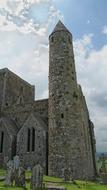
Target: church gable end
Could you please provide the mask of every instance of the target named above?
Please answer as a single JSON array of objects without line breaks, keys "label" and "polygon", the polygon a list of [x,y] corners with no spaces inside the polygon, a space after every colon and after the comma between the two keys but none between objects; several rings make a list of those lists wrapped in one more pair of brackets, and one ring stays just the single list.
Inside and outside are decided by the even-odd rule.
[{"label": "church gable end", "polygon": [[27,167],[31,167],[35,164],[39,162],[45,169],[46,165],[46,133],[44,129],[46,127],[42,126],[45,125],[43,121],[41,123],[41,119],[37,117],[32,114],[31,114],[26,121],[23,126],[20,130],[17,136],[17,153],[20,157],[20,158],[24,159],[25,166]]}]

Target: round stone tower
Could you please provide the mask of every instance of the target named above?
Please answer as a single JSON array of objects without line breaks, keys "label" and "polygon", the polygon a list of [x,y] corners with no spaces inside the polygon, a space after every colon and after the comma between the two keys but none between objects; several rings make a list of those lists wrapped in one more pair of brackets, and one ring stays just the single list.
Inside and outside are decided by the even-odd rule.
[{"label": "round stone tower", "polygon": [[73,47],[72,40],[72,35],[60,20],[51,34],[49,38],[49,159],[49,166],[48,164],[49,171],[49,175],[54,176],[62,177],[66,176],[72,177],[79,178],[82,171],[77,172],[81,166],[81,142],[80,138],[79,129],[80,125],[78,117],[79,113],[77,104],[78,100],[78,95],[76,75],[74,59]]}]

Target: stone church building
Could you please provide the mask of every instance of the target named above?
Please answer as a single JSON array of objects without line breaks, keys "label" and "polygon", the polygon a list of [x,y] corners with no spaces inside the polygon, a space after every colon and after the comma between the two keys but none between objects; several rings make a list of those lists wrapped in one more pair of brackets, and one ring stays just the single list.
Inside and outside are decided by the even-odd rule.
[{"label": "stone church building", "polygon": [[0,70],[0,166],[4,166],[5,158],[12,159],[17,154],[23,161],[26,168],[30,167],[32,168],[36,163],[40,163],[43,167],[46,174],[53,176],[64,177],[66,172],[69,176],[69,180],[71,177],[80,179],[84,178],[93,179],[96,174],[95,147],[94,126],[90,118],[84,95],[83,94],[81,87],[77,82],[73,49],[72,35],[64,25],[59,21],[55,28],[49,37],[49,99],[39,100],[35,101],[35,87],[22,79],[18,76],[6,68]]}]

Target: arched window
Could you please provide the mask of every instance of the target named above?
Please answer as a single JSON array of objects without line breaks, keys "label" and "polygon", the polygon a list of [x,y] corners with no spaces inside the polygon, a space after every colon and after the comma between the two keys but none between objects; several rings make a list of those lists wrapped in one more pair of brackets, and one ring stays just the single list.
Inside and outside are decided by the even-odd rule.
[{"label": "arched window", "polygon": [[30,152],[30,142],[31,132],[29,128],[28,127],[27,138],[27,152]]},{"label": "arched window", "polygon": [[4,152],[3,151],[3,146],[4,136],[4,132],[2,130],[1,135],[1,140],[0,149],[0,153]]},{"label": "arched window", "polygon": [[29,129],[28,127],[27,136],[27,152],[33,151],[31,152],[35,151],[35,129],[33,128]]},{"label": "arched window", "polygon": [[32,128],[32,151],[35,151],[35,130],[36,129]]}]

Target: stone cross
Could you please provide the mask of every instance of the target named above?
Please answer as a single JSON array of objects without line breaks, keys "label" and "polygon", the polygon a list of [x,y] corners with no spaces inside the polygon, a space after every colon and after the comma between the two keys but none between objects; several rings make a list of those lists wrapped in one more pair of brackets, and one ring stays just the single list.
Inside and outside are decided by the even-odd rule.
[{"label": "stone cross", "polygon": [[34,167],[32,170],[31,181],[31,189],[35,190],[38,189],[42,189],[43,187],[43,169],[40,164],[38,164],[35,166]]}]

